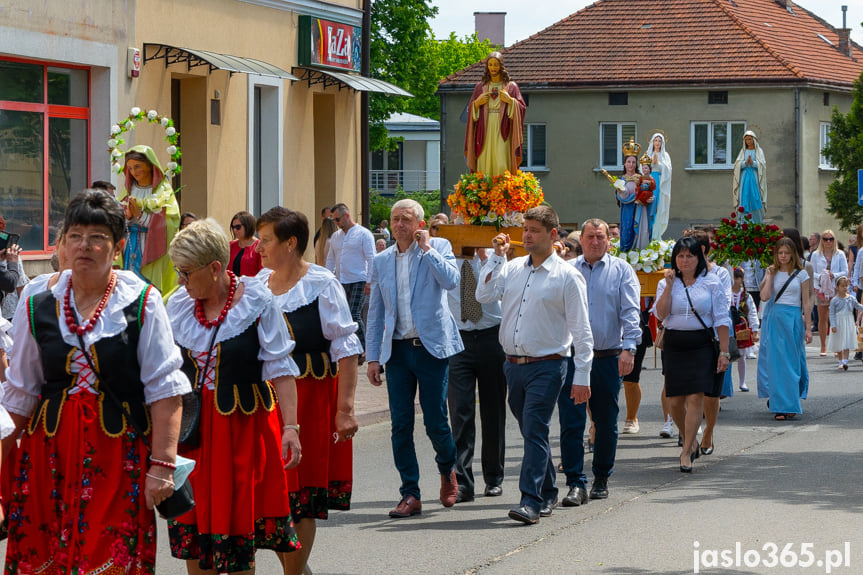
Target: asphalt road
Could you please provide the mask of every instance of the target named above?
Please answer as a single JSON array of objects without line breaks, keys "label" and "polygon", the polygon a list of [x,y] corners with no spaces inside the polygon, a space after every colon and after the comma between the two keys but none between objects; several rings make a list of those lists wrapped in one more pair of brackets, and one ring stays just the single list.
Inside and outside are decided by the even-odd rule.
[{"label": "asphalt road", "polygon": [[[661,374],[655,369],[644,370],[640,434],[620,437],[616,470],[609,483],[610,498],[577,508],[560,508],[535,526],[523,526],[505,517],[509,509],[517,505],[521,441],[514,419],[508,419],[506,474],[503,497],[478,499],[445,510],[438,500],[439,481],[431,448],[418,415],[416,439],[422,475],[423,516],[393,521],[386,514],[398,500],[398,476],[392,462],[387,421],[362,427],[355,440],[354,492],[351,511],[332,513],[328,522],[320,522],[310,565],[316,575],[355,574],[546,574],[722,573],[863,573],[863,538],[858,531],[863,510],[861,499],[860,420],[863,414],[863,363],[853,363],[850,372],[837,372],[833,359],[820,358],[809,348],[810,398],[804,402],[804,414],[792,422],[775,422],[755,392],[737,394],[723,402],[715,439],[716,453],[696,460],[693,475],[679,473],[676,439],[659,439]],[[184,564],[169,557],[164,521],[161,525],[157,574],[185,574]],[[258,553],[258,574],[280,573],[273,552]],[[749,385],[754,389],[755,360],[749,360]],[[557,428],[554,424],[552,444],[557,454]],[[558,474],[558,484],[565,495],[564,477]]]}]

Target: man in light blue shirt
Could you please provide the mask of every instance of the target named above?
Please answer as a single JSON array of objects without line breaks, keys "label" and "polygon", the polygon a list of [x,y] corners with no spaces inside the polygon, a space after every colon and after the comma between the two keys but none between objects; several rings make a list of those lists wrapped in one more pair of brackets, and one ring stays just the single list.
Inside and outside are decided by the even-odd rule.
[{"label": "man in light blue shirt", "polygon": [[[591,391],[589,405],[595,428],[594,453],[592,469],[594,480],[590,493],[590,499],[604,499],[608,497],[607,481],[613,471],[618,434],[617,422],[619,411],[618,398],[623,377],[632,371],[637,345],[641,339],[640,314],[640,283],[633,269],[626,261],[608,254],[609,241],[608,224],[600,219],[590,219],[584,223],[580,239],[584,253],[572,263],[585,279],[590,320],[594,343],[594,357],[590,374]],[[585,404],[573,404],[565,387],[558,400],[561,435],[562,462],[569,491],[562,504],[566,506],[578,506],[587,502],[586,484],[587,477],[583,470],[584,460],[583,436],[587,416]]]}]

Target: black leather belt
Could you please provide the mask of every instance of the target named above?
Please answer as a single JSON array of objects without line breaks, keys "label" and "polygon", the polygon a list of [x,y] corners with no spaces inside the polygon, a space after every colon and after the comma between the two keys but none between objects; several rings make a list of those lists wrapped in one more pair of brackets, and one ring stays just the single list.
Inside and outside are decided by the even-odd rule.
[{"label": "black leather belt", "polygon": [[406,339],[403,339],[395,340],[395,342],[400,343],[407,343],[413,346],[414,347],[423,347],[423,345],[420,339],[418,338],[410,338]]},{"label": "black leather belt", "polygon": [[622,350],[620,349],[607,349],[605,350],[594,350],[593,353],[594,358],[602,358],[615,356],[619,356]]},{"label": "black leather belt", "polygon": [[549,360],[555,360],[566,359],[559,354],[552,354],[540,357],[526,356],[515,356],[507,355],[506,360],[511,363],[522,365]]}]

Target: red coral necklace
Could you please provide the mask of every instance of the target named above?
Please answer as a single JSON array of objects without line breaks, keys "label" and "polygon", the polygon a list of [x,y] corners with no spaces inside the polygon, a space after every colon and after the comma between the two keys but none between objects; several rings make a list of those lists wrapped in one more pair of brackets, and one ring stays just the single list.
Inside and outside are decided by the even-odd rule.
[{"label": "red coral necklace", "polygon": [[116,283],[116,274],[112,272],[105,292],[99,302],[91,318],[82,325],[77,325],[77,317],[71,305],[72,277],[70,277],[65,294],[64,301],[64,308],[65,320],[70,332],[82,336],[86,333],[92,331],[107,303],[111,293]]},{"label": "red coral necklace", "polygon": [[216,318],[212,320],[208,320],[204,312],[203,301],[199,299],[195,300],[195,316],[198,322],[207,329],[220,325],[224,320],[232,304],[238,283],[237,277],[232,271],[228,270],[227,272],[230,278],[230,285],[225,305],[222,310]]}]

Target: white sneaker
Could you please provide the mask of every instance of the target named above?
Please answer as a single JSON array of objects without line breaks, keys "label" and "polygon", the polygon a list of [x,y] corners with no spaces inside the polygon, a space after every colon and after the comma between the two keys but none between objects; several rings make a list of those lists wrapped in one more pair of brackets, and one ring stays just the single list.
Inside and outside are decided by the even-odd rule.
[{"label": "white sneaker", "polygon": [[659,436],[665,438],[672,438],[674,435],[674,426],[673,422],[669,420],[664,423],[660,432]]},{"label": "white sneaker", "polygon": [[626,420],[623,427],[622,434],[636,434],[639,432],[640,428],[637,420]]},{"label": "white sneaker", "polygon": [[748,387],[745,382],[739,385],[739,390],[742,392],[746,392],[750,391]]},{"label": "white sneaker", "polygon": [[752,348],[750,348],[745,357],[748,359],[756,359],[757,357],[755,350]]}]

